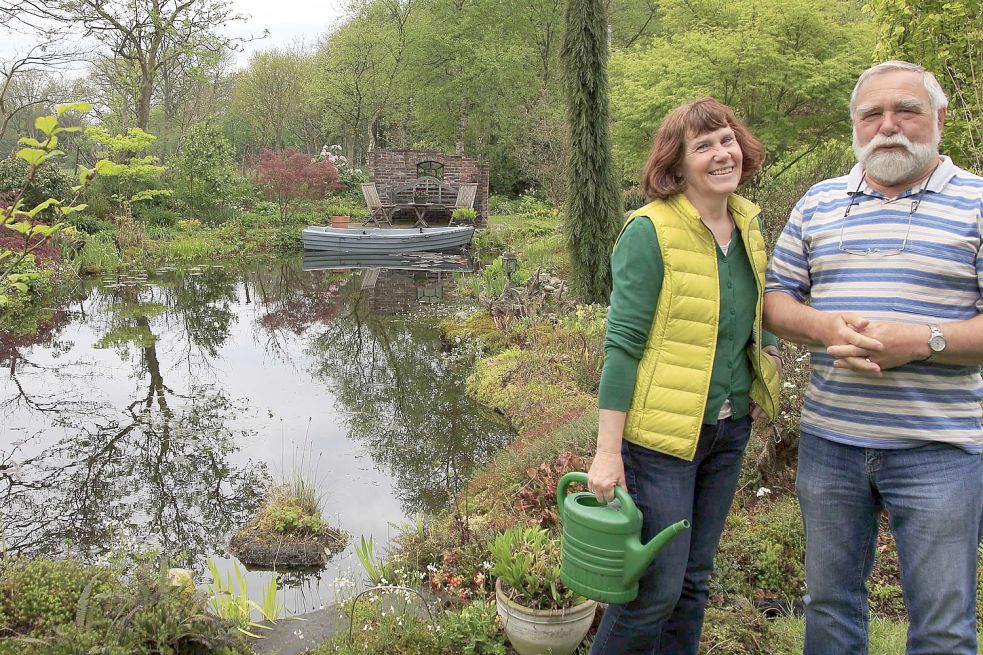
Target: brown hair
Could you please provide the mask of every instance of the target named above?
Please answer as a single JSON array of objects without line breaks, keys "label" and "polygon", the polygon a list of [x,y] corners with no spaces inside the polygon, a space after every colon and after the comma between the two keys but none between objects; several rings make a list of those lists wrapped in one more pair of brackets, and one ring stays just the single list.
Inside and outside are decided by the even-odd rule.
[{"label": "brown hair", "polygon": [[687,183],[676,174],[683,160],[687,137],[698,136],[725,127],[732,129],[743,154],[741,184],[761,170],[765,155],[763,146],[736,117],[731,108],[710,96],[674,108],[663,120],[654,138],[649,157],[644,168],[641,184],[642,191],[649,200],[667,198],[684,190]]}]

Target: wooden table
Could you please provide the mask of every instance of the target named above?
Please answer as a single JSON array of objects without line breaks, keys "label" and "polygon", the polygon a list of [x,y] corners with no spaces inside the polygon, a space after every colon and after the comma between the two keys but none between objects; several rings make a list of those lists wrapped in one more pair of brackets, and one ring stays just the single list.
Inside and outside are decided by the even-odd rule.
[{"label": "wooden table", "polygon": [[428,210],[446,210],[446,205],[427,202],[423,203],[415,202],[399,203],[395,205],[396,209],[412,209],[416,217],[416,221],[414,227],[418,226],[429,227],[425,219],[426,214]]}]

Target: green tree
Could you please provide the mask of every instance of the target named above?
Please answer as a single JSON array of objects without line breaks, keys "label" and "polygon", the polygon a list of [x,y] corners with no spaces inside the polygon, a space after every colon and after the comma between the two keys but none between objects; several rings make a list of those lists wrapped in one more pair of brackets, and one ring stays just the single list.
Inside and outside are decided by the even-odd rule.
[{"label": "green tree", "polygon": [[176,174],[175,183],[178,198],[193,214],[203,213],[210,216],[217,208],[225,206],[234,185],[235,177],[235,165],[233,159],[233,148],[229,142],[211,121],[206,121],[191,127],[175,165]]},{"label": "green tree", "polygon": [[979,0],[918,0],[871,0],[863,7],[877,26],[878,39],[874,54],[875,60],[900,59],[918,63],[933,71],[950,97],[949,111],[943,137],[943,150],[952,156],[955,162],[983,175],[983,60],[983,6]]},{"label": "green tree", "polygon": [[302,126],[308,113],[316,115],[310,110],[305,91],[312,75],[312,57],[300,50],[285,50],[273,49],[255,53],[251,58],[248,67],[235,77],[226,121],[244,160],[249,159],[263,148],[278,150],[288,147],[300,147],[306,151],[318,151],[323,143],[320,138],[306,139]]},{"label": "green tree", "polygon": [[398,95],[400,75],[404,65],[408,44],[407,24],[418,2],[411,0],[355,0],[352,4],[352,15],[348,22],[342,25],[329,36],[315,57],[314,71],[308,90],[310,99],[322,112],[326,129],[343,135],[348,158],[359,164],[365,161],[365,153],[374,147],[380,122]]},{"label": "green tree", "polygon": [[568,0],[566,32],[561,55],[563,66],[571,146],[568,172],[569,182],[567,199],[566,232],[571,261],[571,284],[582,299],[588,302],[606,303],[610,289],[609,257],[621,220],[620,205],[614,176],[609,137],[608,86],[606,66],[608,58],[607,25],[604,8],[601,0]]},{"label": "green tree", "polygon": [[214,53],[243,40],[219,34],[222,27],[246,18],[235,13],[229,0],[52,0],[44,2],[33,0],[1,0],[0,15],[6,9],[17,14],[20,20],[49,26],[54,22],[66,26],[77,26],[113,54],[108,58],[116,64],[116,70],[125,73],[124,79],[131,83],[133,110],[137,128],[149,130],[152,105],[159,88],[160,75],[166,67],[193,51]]},{"label": "green tree", "polygon": [[708,94],[733,107],[767,148],[769,172],[774,177],[833,138],[848,138],[850,128],[848,106],[849,93],[859,73],[867,66],[872,45],[869,27],[850,0],[832,0],[821,5],[807,0],[760,0],[739,4],[717,0],[671,0],[663,5],[666,34],[612,57],[613,140],[616,157],[633,178],[640,173],[655,131],[668,111],[682,103]]}]

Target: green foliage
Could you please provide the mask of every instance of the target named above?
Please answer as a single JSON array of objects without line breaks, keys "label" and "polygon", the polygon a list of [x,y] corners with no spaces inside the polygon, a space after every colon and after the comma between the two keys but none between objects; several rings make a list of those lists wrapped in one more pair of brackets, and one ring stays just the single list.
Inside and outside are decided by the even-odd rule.
[{"label": "green foliage", "polygon": [[611,286],[609,259],[622,218],[614,173],[609,133],[609,119],[607,65],[608,54],[606,14],[602,0],[570,0],[567,4],[567,19],[561,58],[563,65],[571,148],[568,170],[567,213],[565,225],[571,266],[570,282],[577,295],[587,303],[606,303]]},{"label": "green foliage", "polygon": [[[57,149],[59,134],[77,131],[76,127],[61,127],[56,116],[42,116],[35,120],[35,129],[43,133],[45,137],[43,142],[31,137],[22,137],[19,141],[24,147],[17,151],[16,156],[28,164],[20,189],[8,193],[9,199],[3,206],[0,215],[0,233],[9,238],[14,233],[14,240],[20,244],[12,247],[0,246],[0,307],[12,304],[18,295],[23,296],[30,292],[30,281],[38,278],[32,270],[24,270],[25,265],[28,269],[35,264],[34,252],[39,250],[66,225],[60,221],[72,214],[85,209],[85,205],[72,205],[79,193],[69,202],[50,197],[32,206],[26,199],[40,170],[64,153]],[[72,189],[80,193],[96,172],[80,166],[79,185]],[[46,212],[53,212],[56,218],[52,225],[41,224],[41,217]],[[77,107],[88,107],[83,102],[75,105],[57,107],[58,116]]]},{"label": "green foliage", "polygon": [[805,540],[797,501],[794,495],[789,494],[757,504],[751,513],[730,513],[718,553],[714,587],[725,594],[751,596],[756,592],[762,592],[771,597],[797,598],[803,590],[805,581],[804,572]]},{"label": "green foliage", "polygon": [[869,0],[863,7],[873,20],[878,36],[874,60],[901,59],[921,64],[934,73],[951,99],[943,136],[942,150],[951,155],[955,162],[983,175],[983,96],[980,92],[983,82],[983,9],[979,0]]},{"label": "green foliage", "polygon": [[390,561],[378,557],[375,552],[373,535],[369,535],[368,540],[361,534],[359,543],[355,547],[355,552],[358,559],[373,585],[382,585],[394,583],[396,579],[395,565]]},{"label": "green foliage", "polygon": [[630,50],[614,54],[612,61],[613,140],[616,157],[631,177],[639,176],[657,127],[669,110],[684,102],[709,94],[731,106],[765,145],[769,164],[777,173],[797,157],[833,139],[847,139],[849,134],[848,96],[857,76],[868,65],[872,43],[870,29],[850,0],[817,3],[806,0],[760,0],[754,3],[733,3],[722,0],[700,0],[695,4],[682,0],[661,3],[665,33]]},{"label": "green foliage", "polygon": [[[321,645],[312,651],[313,655],[353,655],[357,653],[385,653],[393,655],[505,655],[507,651],[505,636],[501,629],[494,604],[475,600],[459,609],[449,609],[441,613],[438,624],[434,626],[399,604],[393,612],[362,602],[352,620],[356,627],[353,640],[349,641],[347,633]],[[376,597],[375,604],[382,604],[384,597]]]},{"label": "green foliage", "polygon": [[708,607],[701,642],[701,652],[717,655],[790,655],[801,652],[801,644],[796,645],[796,637],[784,631],[772,631],[770,622],[747,599],[738,598],[726,608]]},{"label": "green foliage", "polygon": [[108,222],[87,212],[80,212],[71,215],[66,221],[67,224],[73,227],[80,232],[91,235],[98,232],[112,229],[112,225]]},{"label": "green foliage", "polygon": [[255,631],[265,628],[251,621],[252,611],[256,610],[264,620],[272,622],[277,620],[283,610],[283,606],[277,598],[276,576],[270,576],[270,580],[263,592],[263,603],[259,604],[249,598],[247,582],[238,563],[233,563],[232,571],[223,579],[213,561],[209,559],[207,565],[213,581],[208,585],[209,605],[216,616],[235,625],[239,631],[249,636],[258,637]]},{"label": "green foliage", "polygon": [[179,216],[174,210],[169,207],[149,202],[136,204],[133,209],[134,218],[135,218],[148,227],[177,227]]},{"label": "green foliage", "polygon": [[463,207],[455,209],[452,213],[452,219],[454,222],[467,221],[474,222],[477,217],[477,212],[473,208]]},{"label": "green foliage", "polygon": [[6,633],[0,643],[0,655],[77,655],[96,652],[109,655],[149,655],[166,652],[175,655],[189,655],[202,652],[224,652],[228,655],[245,655],[251,651],[230,629],[228,625],[205,614],[203,598],[190,587],[168,585],[166,564],[140,566],[122,582],[108,569],[85,565],[73,560],[46,560],[0,559],[0,622],[20,638]]},{"label": "green foliage", "polygon": [[261,530],[277,534],[300,535],[314,535],[319,533],[327,526],[321,515],[320,506],[315,492],[311,486],[301,482],[277,487],[259,513],[257,519],[257,524]]},{"label": "green foliage", "polygon": [[463,320],[459,317],[448,317],[440,322],[440,328],[442,337],[445,342],[455,347],[461,347],[467,343],[473,343],[481,352],[491,355],[499,353],[508,346],[508,334],[497,326],[491,316],[482,310],[468,314]]},{"label": "green foliage", "polygon": [[499,626],[495,604],[481,601],[474,601],[463,608],[459,613],[447,612],[441,620],[439,642],[445,651],[470,655],[505,655],[506,651],[504,634]]},{"label": "green foliage", "polygon": [[7,560],[0,569],[0,614],[7,619],[9,627],[25,634],[40,636],[48,634],[54,627],[70,623],[75,620],[80,598],[88,587],[88,595],[101,596],[113,586],[104,571],[93,569],[73,560],[56,561],[39,559],[35,560]]},{"label": "green foliage", "polygon": [[112,211],[124,216],[129,215],[134,203],[170,196],[173,191],[161,188],[163,174],[167,171],[167,167],[159,164],[157,156],[142,154],[151,147],[157,137],[138,128],[128,128],[124,134],[112,135],[102,128],[92,127],[86,129],[85,135],[96,147],[101,158],[93,169],[101,176],[113,179],[103,181],[103,187],[115,205]]},{"label": "green foliage", "polygon": [[[50,198],[66,198],[70,196],[73,181],[70,175],[58,167],[56,161],[47,161],[33,172],[33,175],[28,185],[29,164],[22,158],[13,156],[0,161],[0,200],[5,194],[15,198],[22,188],[26,190],[22,197],[24,204],[29,207],[35,207]],[[56,207],[49,207],[38,215],[49,221],[60,216]]]},{"label": "green foliage", "polygon": [[175,164],[175,188],[178,199],[193,216],[211,217],[228,204],[233,191],[236,187],[236,179],[233,146],[210,120],[192,126],[185,138],[181,152]]},{"label": "green foliage", "polygon": [[120,267],[122,262],[115,240],[115,232],[106,230],[99,232],[86,239],[84,245],[76,259],[79,269],[82,273],[95,274],[114,271]]},{"label": "green foliage", "polygon": [[491,574],[502,581],[504,592],[516,602],[527,607],[541,609],[558,609],[571,607],[582,602],[583,598],[565,586],[560,579],[560,539],[550,534],[549,530],[532,527],[515,527],[501,533],[489,545],[493,566]]},{"label": "green foliage", "polygon": [[294,227],[280,227],[273,234],[271,242],[271,247],[275,252],[288,253],[298,253],[303,251],[302,231]]}]

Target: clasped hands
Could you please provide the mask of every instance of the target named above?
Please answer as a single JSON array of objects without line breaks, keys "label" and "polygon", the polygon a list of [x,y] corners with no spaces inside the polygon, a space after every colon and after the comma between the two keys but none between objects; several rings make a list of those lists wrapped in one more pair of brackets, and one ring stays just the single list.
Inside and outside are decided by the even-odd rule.
[{"label": "clasped hands", "polygon": [[827,353],[835,358],[834,367],[847,368],[869,376],[880,377],[883,371],[900,366],[917,359],[923,359],[929,355],[921,351],[928,349],[927,343],[931,332],[927,325],[915,325],[882,321],[871,321],[859,315],[849,313],[831,314],[824,341]]}]

